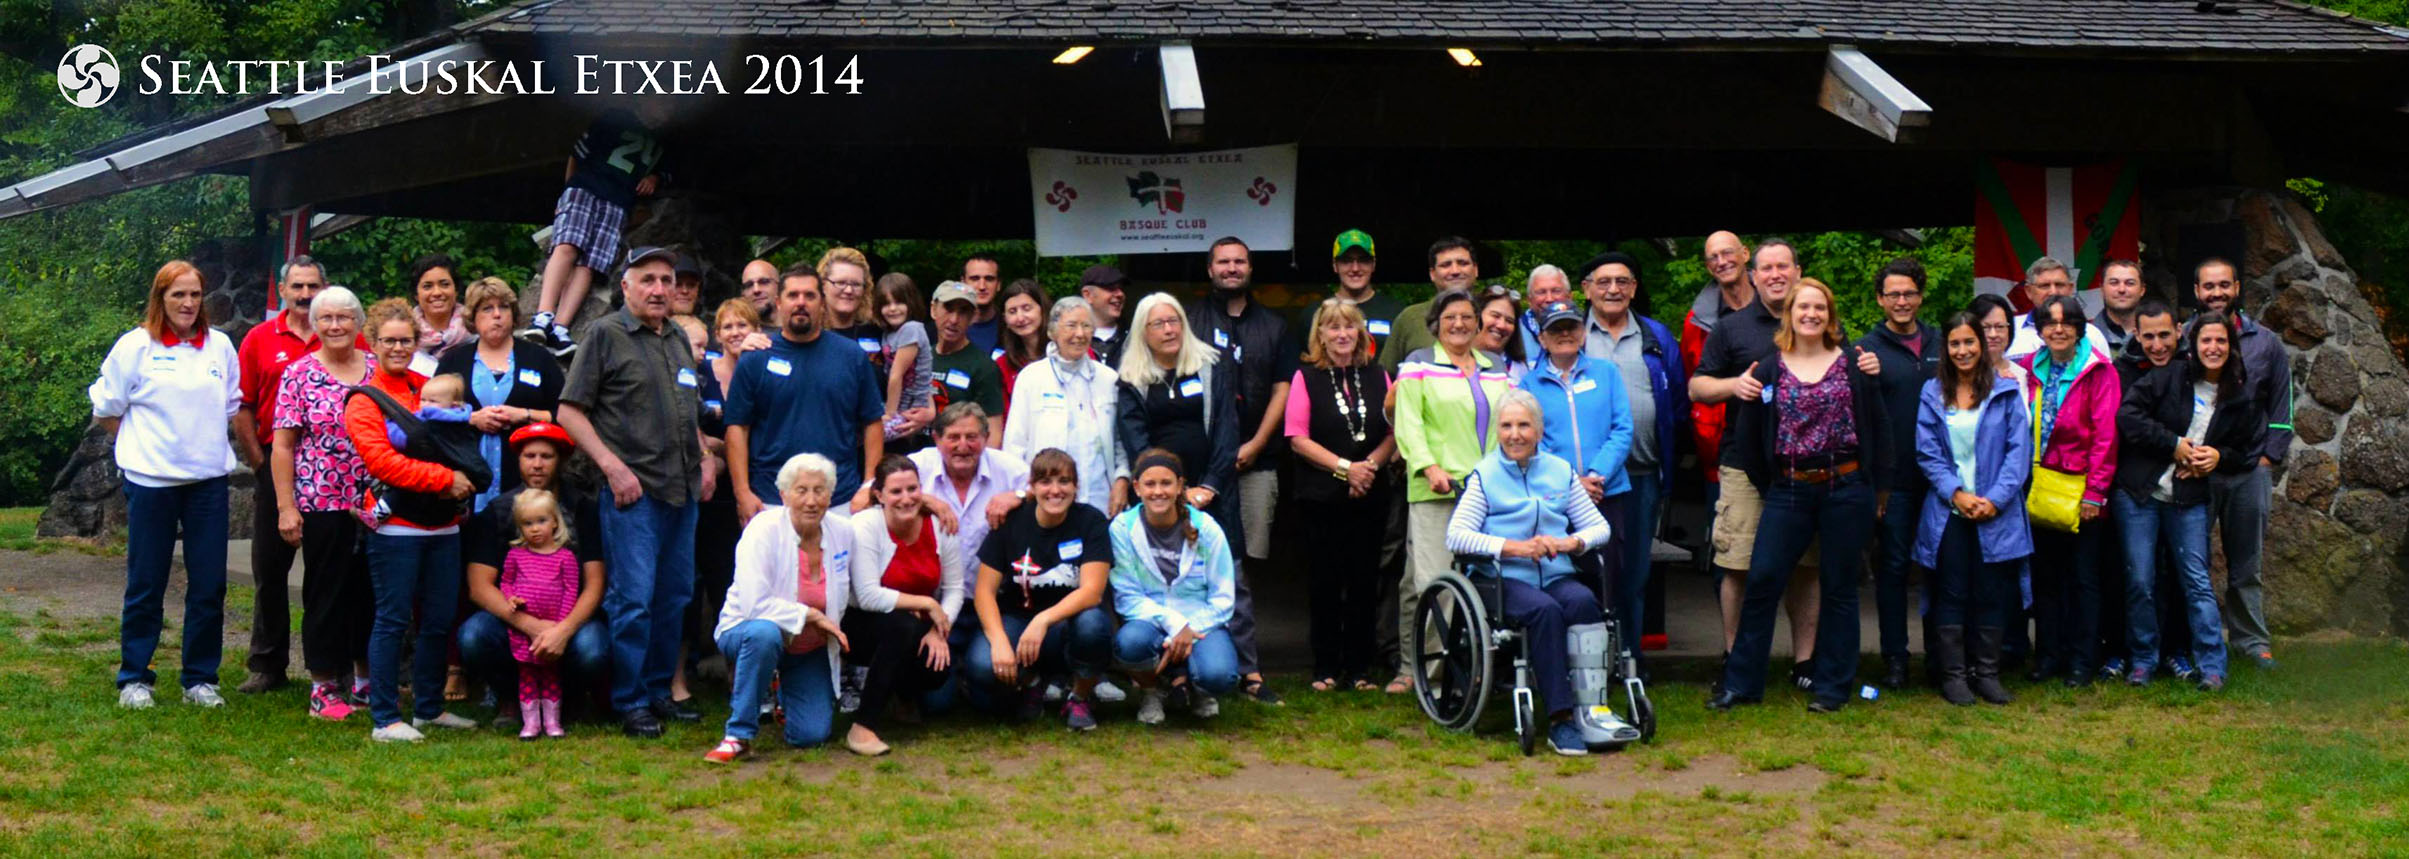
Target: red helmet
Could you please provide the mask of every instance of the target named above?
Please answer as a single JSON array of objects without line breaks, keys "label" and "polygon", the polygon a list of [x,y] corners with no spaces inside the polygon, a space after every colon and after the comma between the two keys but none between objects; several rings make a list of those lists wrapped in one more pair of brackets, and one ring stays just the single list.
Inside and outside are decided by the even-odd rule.
[{"label": "red helmet", "polygon": [[512,433],[508,440],[514,450],[529,440],[540,439],[552,441],[565,449],[573,450],[576,445],[566,431],[559,425],[546,422],[534,422],[520,428]]}]

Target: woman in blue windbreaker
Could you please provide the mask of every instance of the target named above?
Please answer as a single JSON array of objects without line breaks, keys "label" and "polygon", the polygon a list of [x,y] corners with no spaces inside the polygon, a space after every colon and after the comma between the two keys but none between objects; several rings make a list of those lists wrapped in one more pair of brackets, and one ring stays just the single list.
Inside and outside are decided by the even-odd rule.
[{"label": "woman in blue windbreaker", "polygon": [[1234,689],[1238,681],[1238,655],[1227,628],[1236,598],[1236,568],[1228,538],[1212,517],[1187,505],[1183,465],[1175,454],[1156,447],[1139,453],[1134,463],[1135,493],[1141,503],[1121,513],[1109,526],[1114,561],[1109,580],[1114,606],[1124,620],[1113,645],[1114,659],[1142,690],[1137,720],[1150,726],[1164,722],[1166,674],[1197,718],[1211,718],[1219,712],[1217,697]]},{"label": "woman in blue windbreaker", "polygon": [[1947,358],[1921,392],[1916,434],[1917,464],[1932,487],[1923,502],[1914,549],[1916,563],[1934,571],[1937,584],[1931,607],[1935,640],[1926,649],[1943,671],[1942,696],[1954,705],[1972,705],[1977,697],[1996,705],[2013,700],[1999,681],[2001,651],[2010,600],[2016,595],[2019,563],[2034,551],[2025,513],[2024,487],[2033,461],[2031,420],[2017,379],[1998,372],[1974,314],[1960,312],[1939,327]]},{"label": "woman in blue windbreaker", "polygon": [[[1541,330],[1538,339],[1544,351],[1520,380],[1519,387],[1533,394],[1542,412],[1543,436],[1540,449],[1569,463],[1582,490],[1608,523],[1626,522],[1625,503],[1632,487],[1626,469],[1634,434],[1632,409],[1620,373],[1612,362],[1585,355],[1587,315],[1575,305],[1561,301],[1535,308]],[[1599,555],[1609,593],[1618,591],[1624,554],[1618,534],[1609,539],[1607,550]]]}]

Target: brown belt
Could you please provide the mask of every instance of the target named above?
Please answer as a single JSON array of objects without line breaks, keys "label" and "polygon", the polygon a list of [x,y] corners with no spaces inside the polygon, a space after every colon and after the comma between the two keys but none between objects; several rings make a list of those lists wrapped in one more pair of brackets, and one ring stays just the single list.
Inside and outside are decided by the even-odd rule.
[{"label": "brown belt", "polygon": [[1830,467],[1824,468],[1801,469],[1783,468],[1783,476],[1790,481],[1801,483],[1825,483],[1858,471],[1861,463],[1852,459],[1842,461]]}]

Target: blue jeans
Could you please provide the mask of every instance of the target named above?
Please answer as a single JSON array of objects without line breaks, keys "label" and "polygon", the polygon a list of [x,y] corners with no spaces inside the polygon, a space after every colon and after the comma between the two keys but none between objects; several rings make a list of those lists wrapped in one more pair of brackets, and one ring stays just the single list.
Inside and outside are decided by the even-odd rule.
[{"label": "blue jeans", "polygon": [[[1229,693],[1236,688],[1239,677],[1236,653],[1225,628],[1216,628],[1194,642],[1185,664],[1172,666],[1163,673],[1167,676],[1175,676],[1184,672],[1199,690],[1217,696]],[[1113,660],[1125,670],[1136,672],[1151,671],[1159,660],[1170,634],[1150,621],[1132,620],[1123,624],[1113,637],[1111,646]]]},{"label": "blue jeans", "polygon": [[[1020,664],[1016,675],[1024,686],[1039,678],[1067,671],[1082,680],[1100,677],[1110,658],[1114,639],[1111,620],[1102,607],[1096,605],[1049,629],[1042,646],[1037,665]],[[994,674],[991,645],[984,631],[973,631],[962,662],[965,691],[973,708],[999,713],[1019,703],[1002,688]],[[1028,618],[1004,612],[1000,617],[1006,643],[1016,643],[1028,625]]]},{"label": "blue jeans", "polygon": [[370,708],[374,726],[383,727],[402,720],[398,691],[399,665],[404,636],[409,633],[415,609],[417,643],[412,665],[415,717],[429,720],[444,713],[442,691],[447,674],[445,655],[454,632],[453,621],[463,576],[458,534],[396,536],[371,532],[367,536],[367,554],[375,605],[375,617],[369,642]]},{"label": "blue jeans", "polygon": [[151,665],[163,628],[163,603],[179,531],[183,537],[187,575],[180,683],[183,688],[217,683],[221,659],[229,519],[229,481],[221,477],[168,487],[147,487],[126,480],[124,487],[128,505],[127,580],[121,617],[121,665],[115,682],[120,688],[130,683],[157,684]]},{"label": "blue jeans", "polygon": [[1724,689],[1745,699],[1762,697],[1774,624],[1789,579],[1810,545],[1820,539],[1823,556],[1834,561],[1820,565],[1821,604],[1814,656],[1814,687],[1817,700],[1830,705],[1843,704],[1852,693],[1859,654],[1858,569],[1837,559],[1860,557],[1874,525],[1874,493],[1861,471],[1824,483],[1799,483],[1777,478],[1766,487],[1741,618],[1725,673]]},{"label": "blue jeans", "polygon": [[1663,489],[1659,474],[1651,467],[1644,476],[1637,469],[1630,472],[1630,491],[1622,497],[1622,521],[1613,523],[1618,530],[1623,555],[1619,578],[1609,586],[1614,589],[1615,612],[1621,622],[1625,642],[1634,659],[1642,658],[1642,648],[1638,645],[1645,625],[1646,594],[1652,573],[1652,553]]},{"label": "blue jeans", "polygon": [[[508,624],[489,613],[477,610],[460,624],[456,637],[462,663],[467,671],[484,679],[496,693],[515,688],[519,665],[513,657]],[[556,664],[564,674],[563,679],[589,689],[604,687],[610,677],[609,646],[607,626],[598,612],[571,635],[564,652]]]},{"label": "blue jeans", "polygon": [[757,619],[738,623],[715,641],[718,647],[731,661],[731,714],[725,726],[725,736],[751,741],[757,733],[761,702],[768,696],[773,676],[778,677],[778,691],[784,711],[784,738],[790,746],[809,747],[825,742],[832,734],[834,711],[830,646],[801,654],[785,653],[780,628],[770,621]]},{"label": "blue jeans", "polygon": [[1895,491],[1881,518],[1878,551],[1875,555],[1874,577],[1881,653],[1885,658],[1904,659],[1908,657],[1908,575],[1914,565],[1913,550],[1924,497],[1931,491],[1928,486],[1919,485]]},{"label": "blue jeans", "polygon": [[624,714],[668,698],[682,631],[682,612],[692,597],[695,576],[694,535],[698,512],[695,505],[669,505],[646,495],[628,507],[620,508],[606,499],[599,506],[600,526],[610,534],[606,544],[606,585],[602,610],[609,620],[613,708]]},{"label": "blue jeans", "polygon": [[2172,551],[2191,630],[2190,650],[2199,670],[2220,676],[2226,672],[2226,658],[2218,607],[2208,573],[2209,504],[2178,505],[2134,496],[2120,489],[2110,495],[2125,554],[2127,637],[2133,669],[2152,670],[2160,653],[2157,601],[2152,592],[2157,579],[2160,543],[2165,543]]}]

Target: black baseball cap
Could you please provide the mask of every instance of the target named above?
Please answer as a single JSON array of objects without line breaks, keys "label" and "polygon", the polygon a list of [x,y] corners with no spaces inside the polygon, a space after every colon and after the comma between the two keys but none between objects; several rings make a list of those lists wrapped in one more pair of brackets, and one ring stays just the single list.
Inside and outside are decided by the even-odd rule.
[{"label": "black baseball cap", "polygon": [[1103,288],[1120,289],[1127,284],[1128,278],[1115,266],[1098,264],[1085,269],[1079,282],[1082,287],[1090,286]]},{"label": "black baseball cap", "polygon": [[654,259],[664,259],[676,264],[678,255],[666,247],[654,246],[642,246],[630,251],[625,265],[631,268],[641,263]]}]

